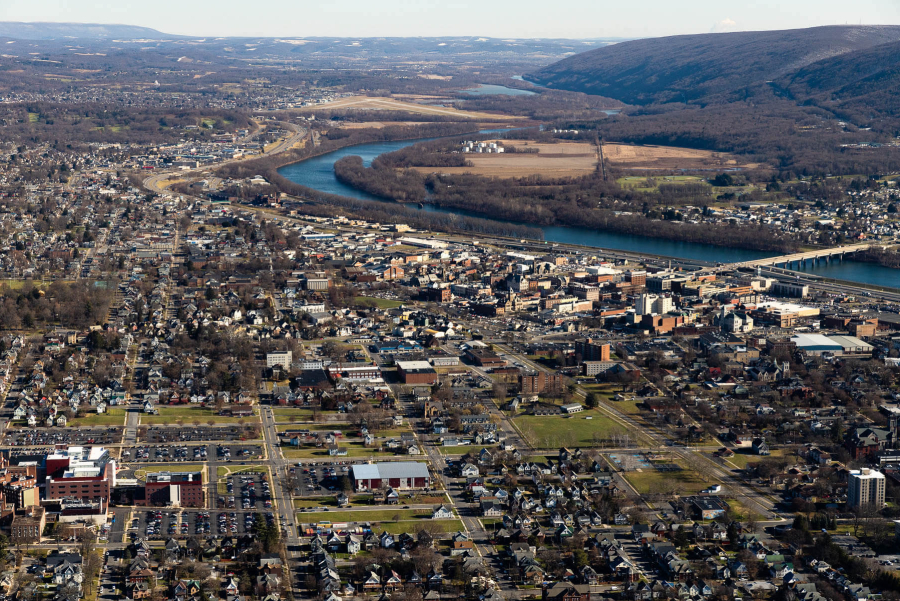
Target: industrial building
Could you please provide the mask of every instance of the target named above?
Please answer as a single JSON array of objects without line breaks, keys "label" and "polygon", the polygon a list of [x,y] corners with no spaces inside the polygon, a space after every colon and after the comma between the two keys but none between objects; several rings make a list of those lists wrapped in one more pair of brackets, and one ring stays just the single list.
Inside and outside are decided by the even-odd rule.
[{"label": "industrial building", "polygon": [[433,366],[427,361],[397,361],[396,364],[401,381],[405,384],[432,385],[437,382],[437,373]]},{"label": "industrial building", "polygon": [[803,333],[792,337],[791,341],[795,344],[797,349],[811,355],[821,355],[827,353],[837,356],[842,355],[870,355],[875,350],[873,346],[858,338],[851,336],[827,336],[820,334]]},{"label": "industrial building", "polygon": [[375,491],[384,486],[397,490],[424,489],[430,487],[430,476],[427,464],[418,462],[385,462],[381,463],[361,464],[351,466],[351,475],[355,491]]}]

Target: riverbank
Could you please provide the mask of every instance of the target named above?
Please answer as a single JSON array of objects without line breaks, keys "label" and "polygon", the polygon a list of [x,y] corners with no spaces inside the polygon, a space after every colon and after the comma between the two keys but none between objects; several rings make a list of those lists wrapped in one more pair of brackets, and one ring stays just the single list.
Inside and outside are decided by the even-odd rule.
[{"label": "riverbank", "polygon": [[[729,263],[746,261],[773,256],[781,253],[758,251],[668,240],[640,235],[630,235],[572,226],[541,226],[536,236],[521,236],[513,233],[512,238],[542,238],[549,248],[550,242],[583,246],[588,253],[592,248],[602,253],[601,249],[616,250],[699,261]],[[376,203],[376,207],[400,205],[385,202],[340,183],[335,177],[333,164],[344,156],[359,155],[365,164],[370,164],[379,155],[392,152],[411,143],[383,142],[349,148],[281,168],[280,175],[321,193],[330,193],[345,199],[354,199],[360,208],[367,203]],[[841,263],[832,262],[807,268],[807,273],[839,280],[878,286],[900,288],[900,271],[875,264],[845,261]],[[441,208],[426,204],[423,209],[408,209],[413,213],[435,213],[451,219],[467,215],[464,211]],[[335,209],[324,204],[317,208],[312,205],[305,205],[317,215],[335,215]],[[519,216],[513,211],[508,217],[513,219]],[[495,219],[493,227],[498,227]]]}]

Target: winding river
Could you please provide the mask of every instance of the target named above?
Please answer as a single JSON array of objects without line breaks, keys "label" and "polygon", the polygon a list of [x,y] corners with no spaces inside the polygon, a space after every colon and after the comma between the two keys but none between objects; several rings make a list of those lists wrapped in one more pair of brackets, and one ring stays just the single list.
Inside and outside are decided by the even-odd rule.
[{"label": "winding river", "polygon": [[[762,258],[775,254],[758,251],[668,240],[563,226],[546,226],[540,228],[543,232],[545,241],[572,244],[627,251],[634,251],[671,257],[729,263]],[[381,142],[350,147],[282,167],[278,172],[291,181],[323,192],[366,200],[379,201],[383,200],[341,183],[334,175],[334,162],[346,156],[360,156],[367,167],[378,155],[396,150],[425,140],[406,140],[393,142]],[[825,277],[876,285],[900,288],[900,271],[874,264],[849,261],[824,265],[808,266],[802,271]],[[460,210],[445,209],[427,205],[421,210],[457,214],[483,218],[487,217],[478,214]]]}]

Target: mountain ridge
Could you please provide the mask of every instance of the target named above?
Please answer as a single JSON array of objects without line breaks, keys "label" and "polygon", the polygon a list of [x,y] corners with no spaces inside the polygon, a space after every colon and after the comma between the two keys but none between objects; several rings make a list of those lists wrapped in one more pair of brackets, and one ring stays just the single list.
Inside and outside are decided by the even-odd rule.
[{"label": "mountain ridge", "polygon": [[[774,81],[790,83],[790,76],[823,61],[836,60],[835,65],[846,64],[846,57],[900,41],[900,26],[881,25],[877,26],[831,26],[803,29],[690,35],[634,40],[599,48],[568,57],[526,76],[528,81],[549,87],[601,95],[638,105],[672,102],[707,102],[741,96],[746,88]],[[826,79],[823,73],[818,79]]]},{"label": "mountain ridge", "polygon": [[151,28],[130,25],[89,23],[55,22],[34,22],[0,21],[0,37],[25,40],[43,40],[88,39],[96,40],[119,39],[169,38],[184,37],[164,33]]}]

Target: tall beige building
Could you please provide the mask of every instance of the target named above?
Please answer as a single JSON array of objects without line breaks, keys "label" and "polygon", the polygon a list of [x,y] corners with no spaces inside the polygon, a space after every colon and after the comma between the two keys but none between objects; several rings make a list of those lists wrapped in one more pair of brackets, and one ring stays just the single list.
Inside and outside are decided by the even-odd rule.
[{"label": "tall beige building", "polygon": [[885,489],[886,483],[885,476],[876,470],[864,468],[860,470],[850,470],[848,477],[848,507],[857,507],[871,505],[879,509],[885,505]]}]

